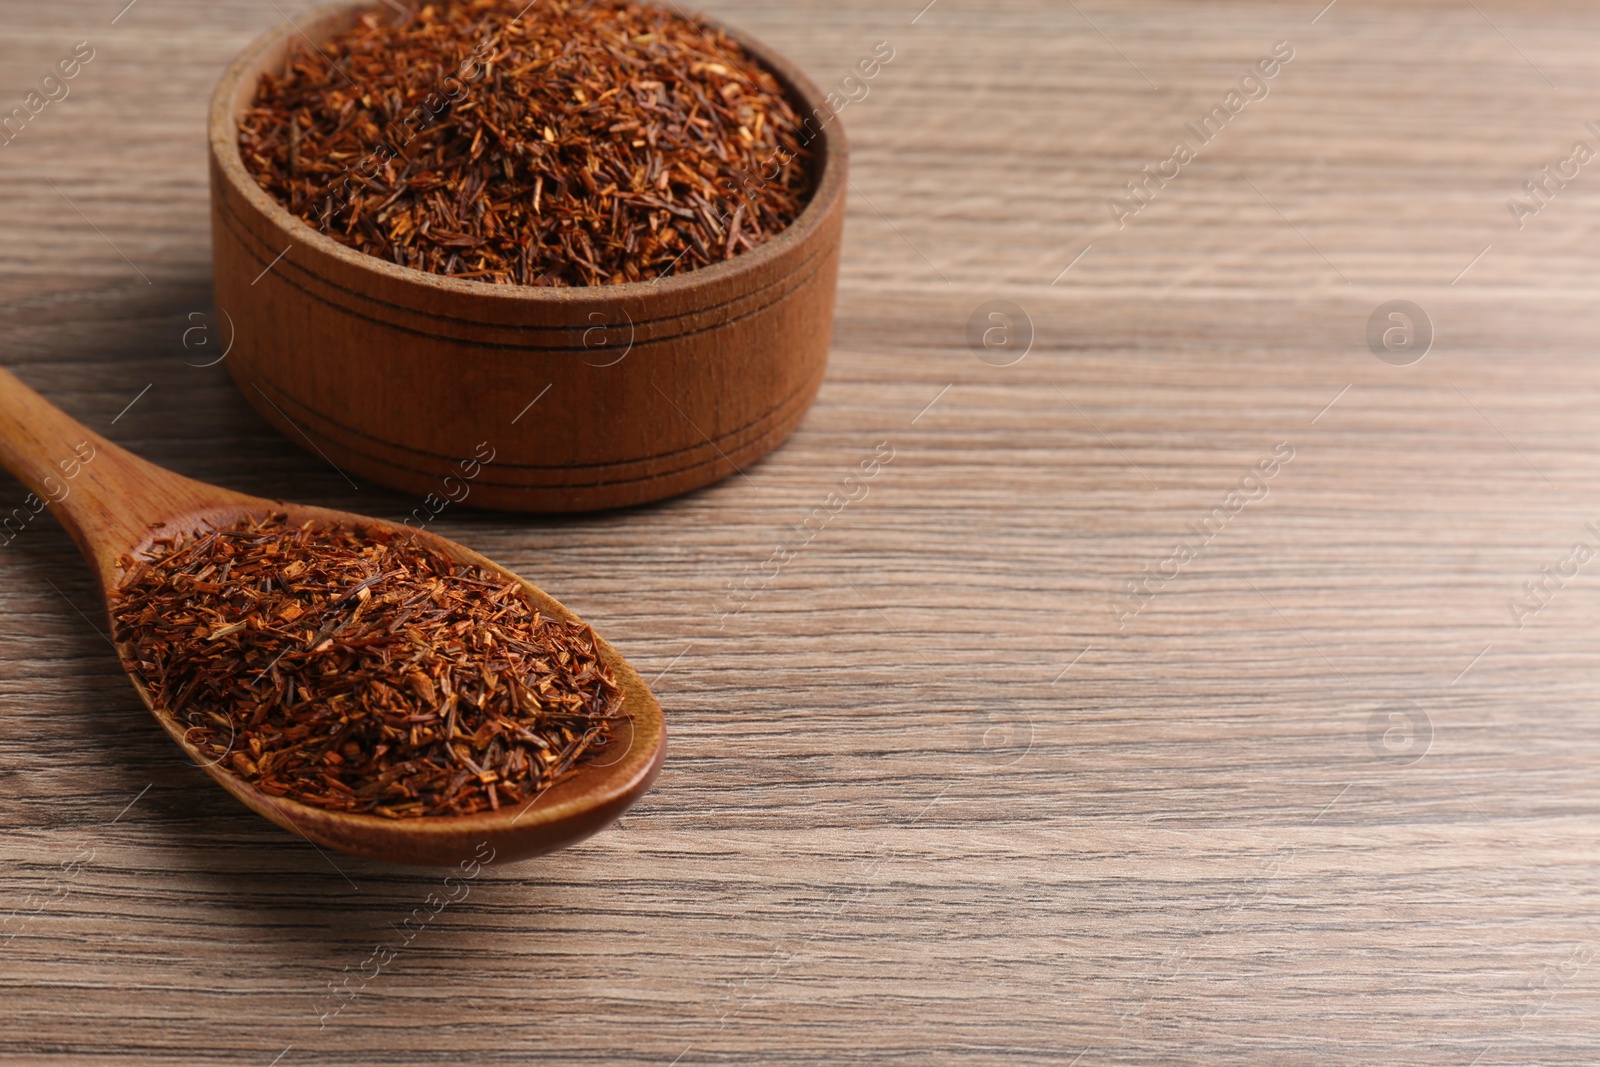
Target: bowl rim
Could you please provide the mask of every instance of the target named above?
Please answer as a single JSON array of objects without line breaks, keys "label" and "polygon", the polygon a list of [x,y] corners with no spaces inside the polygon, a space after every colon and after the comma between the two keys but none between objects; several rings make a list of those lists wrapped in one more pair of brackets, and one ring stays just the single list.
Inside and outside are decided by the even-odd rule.
[{"label": "bowl rim", "polygon": [[296,35],[308,40],[338,21],[383,8],[379,0],[336,0],[307,12],[298,22],[288,19],[257,36],[226,68],[212,93],[208,111],[208,145],[215,172],[258,213],[286,234],[346,267],[390,283],[419,286],[447,296],[489,301],[512,306],[532,301],[556,305],[613,304],[631,299],[665,300],[725,293],[728,284],[758,273],[782,257],[804,247],[827,222],[845,189],[848,148],[839,113],[834,111],[817,85],[795,64],[754,37],[702,13],[673,6],[675,14],[723,31],[779,80],[803,119],[826,115],[814,140],[815,184],[807,204],[789,226],[754,249],[727,260],[666,277],[612,285],[534,286],[483,283],[399,265],[342,244],[311,226],[264,189],[244,165],[239,149],[234,104],[242,80],[259,69],[262,55]]}]

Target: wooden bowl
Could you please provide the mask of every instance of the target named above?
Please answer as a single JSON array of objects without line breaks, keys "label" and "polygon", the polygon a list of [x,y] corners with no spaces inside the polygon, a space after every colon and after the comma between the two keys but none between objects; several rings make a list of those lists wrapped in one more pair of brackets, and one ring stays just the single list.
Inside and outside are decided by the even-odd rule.
[{"label": "wooden bowl", "polygon": [[[566,288],[489,285],[401,267],[343,246],[300,220],[262,189],[240,160],[236,128],[264,70],[279,67],[300,33],[284,22],[254,42],[225,72],[212,98],[209,127],[216,302],[230,373],[245,396],[284,435],[347,471],[428,499],[427,510],[438,511],[447,499],[514,511],[578,511],[641,504],[704,486],[748,466],[794,430],[820,387],[828,354],[845,205],[847,147],[838,121],[827,121],[813,142],[814,194],[802,214],[784,233],[729,261],[654,282]],[[780,80],[801,116],[832,117],[817,86],[789,62],[746,36],[729,33]],[[372,4],[338,4],[298,21],[307,38],[318,43],[351,25]]]}]

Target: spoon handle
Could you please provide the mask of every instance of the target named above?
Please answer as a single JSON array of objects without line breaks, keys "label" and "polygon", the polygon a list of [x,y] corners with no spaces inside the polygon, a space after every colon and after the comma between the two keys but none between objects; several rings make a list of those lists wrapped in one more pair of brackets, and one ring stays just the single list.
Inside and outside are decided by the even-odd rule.
[{"label": "spoon handle", "polygon": [[149,521],[172,513],[173,496],[194,483],[137,457],[101,437],[61,411],[4,369],[0,369],[0,464],[32,492],[10,508],[0,502],[0,544],[7,543],[41,510],[48,507],[94,566],[105,590],[112,589],[117,579],[116,558],[146,539]]}]

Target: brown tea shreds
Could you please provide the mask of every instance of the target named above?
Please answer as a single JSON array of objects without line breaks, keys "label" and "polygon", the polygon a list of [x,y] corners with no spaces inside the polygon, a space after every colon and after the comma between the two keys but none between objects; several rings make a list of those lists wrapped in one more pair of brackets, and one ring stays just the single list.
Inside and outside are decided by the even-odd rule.
[{"label": "brown tea shreds", "polygon": [[401,533],[310,524],[294,527],[277,514],[194,535],[158,540],[147,557],[122,560],[128,573],[112,604],[117,643],[163,713],[184,727],[199,751],[270,794],[331,810],[399,817],[469,814],[529,802],[606,742],[620,713],[621,692],[600,659],[589,628],[540,615],[519,585],[489,571],[457,563]]},{"label": "brown tea shreds", "polygon": [[421,7],[381,6],[316,51],[301,41],[281,72],[265,74],[241,123],[239,145],[245,165],[265,189],[301,219],[349,246],[406,267],[492,283],[579,286],[644,281],[723,261],[757,246],[795,221],[811,193],[809,139],[779,83],[723,32],[654,6],[622,0],[444,0]]}]

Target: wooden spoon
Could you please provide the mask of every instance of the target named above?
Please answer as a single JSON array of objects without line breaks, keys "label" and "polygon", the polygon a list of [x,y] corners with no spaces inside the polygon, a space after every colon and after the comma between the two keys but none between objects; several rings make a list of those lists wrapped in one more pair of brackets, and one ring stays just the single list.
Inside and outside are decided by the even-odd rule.
[{"label": "wooden spoon", "polygon": [[[122,578],[118,557],[143,551],[155,537],[231,524],[243,516],[285,512],[290,522],[316,521],[406,532],[460,562],[481,566],[523,585],[535,606],[548,617],[575,620],[575,615],[540,589],[485,558],[442,537],[396,524],[342,512],[257,498],[186,478],[140,459],[83,427],[5,371],[0,369],[0,463],[49,506],[93,567],[108,603]],[[136,676],[133,685],[167,733],[224,788],[256,812],[319,845],[399,863],[452,865],[470,856],[500,862],[542,854],[575,843],[611,823],[648,790],[660,768],[666,746],[661,707],[636,672],[609,644],[597,638],[598,651],[624,693],[622,710],[632,721],[569,778],[525,805],[477,815],[395,819],[327,811],[263,793],[184,741],[187,728],[157,706]],[[118,646],[126,665],[128,650]]]}]

